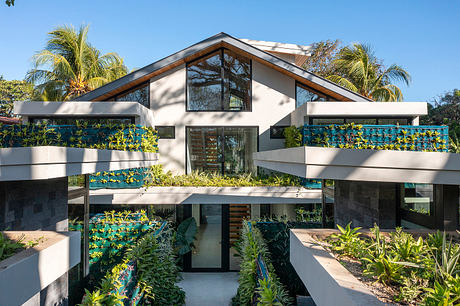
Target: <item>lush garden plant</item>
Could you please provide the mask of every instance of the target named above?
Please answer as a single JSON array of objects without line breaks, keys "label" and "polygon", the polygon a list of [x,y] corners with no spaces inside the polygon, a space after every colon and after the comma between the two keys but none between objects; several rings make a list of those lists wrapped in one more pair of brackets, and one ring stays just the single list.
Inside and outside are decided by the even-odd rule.
[{"label": "lush garden plant", "polygon": [[[232,299],[233,305],[252,305],[256,303],[259,305],[290,305],[292,302],[283,286],[279,280],[270,261],[270,254],[260,231],[254,227],[254,223],[245,222],[242,229],[241,238],[238,244],[237,250],[242,259],[239,275],[239,285],[237,295]],[[267,277],[262,277],[258,276],[258,269],[260,270],[261,261],[266,269]]]},{"label": "lush garden plant", "polygon": [[460,301],[460,246],[458,242],[439,232],[428,235],[424,240],[421,236],[417,238],[399,228],[387,235],[382,234],[377,226],[371,229],[371,235],[364,235],[359,232],[359,228],[352,228],[350,222],[345,228],[339,227],[339,233],[330,236],[327,241],[331,244],[331,250],[341,256],[346,256],[360,260],[363,274],[385,285],[394,287],[400,292],[394,297],[395,301],[403,303],[422,303],[426,305],[454,305]]},{"label": "lush garden plant", "polygon": [[21,251],[35,246],[41,242],[45,239],[42,237],[27,241],[26,242],[24,233],[19,239],[15,240],[11,240],[7,238],[0,232],[0,261],[12,256]]},{"label": "lush garden plant", "polygon": [[142,238],[126,252],[122,262],[114,267],[106,275],[100,284],[98,288],[93,291],[86,290],[85,296],[81,305],[137,305],[138,303],[156,305],[183,305],[185,301],[185,292],[175,284],[180,280],[178,267],[176,265],[176,258],[173,250],[174,236],[170,229],[163,229],[160,234],[150,233]]},{"label": "lush garden plant", "polygon": [[191,174],[177,175],[173,175],[171,171],[165,172],[163,170],[162,165],[156,165],[151,167],[148,173],[148,178],[144,181],[146,182],[145,187],[156,186],[202,186],[225,187],[254,186],[302,186],[299,178],[291,175],[265,175],[255,176],[248,174],[237,176],[227,176],[216,173],[192,172]]}]

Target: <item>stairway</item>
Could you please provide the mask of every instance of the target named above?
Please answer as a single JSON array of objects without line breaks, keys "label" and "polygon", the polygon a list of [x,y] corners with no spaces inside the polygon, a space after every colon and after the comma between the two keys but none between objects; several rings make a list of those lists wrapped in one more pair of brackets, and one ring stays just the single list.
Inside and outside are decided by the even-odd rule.
[{"label": "stairway", "polygon": [[250,218],[251,212],[250,205],[246,204],[229,204],[229,226],[230,242],[230,246],[233,246],[235,242],[239,240],[243,221]]},{"label": "stairway", "polygon": [[189,142],[189,147],[190,153],[194,158],[191,162],[192,169],[201,171],[206,172],[219,172],[222,170],[220,168],[221,164],[218,159],[218,140],[217,129],[212,128],[206,129],[196,128],[198,129],[190,129],[189,134],[190,139]]}]

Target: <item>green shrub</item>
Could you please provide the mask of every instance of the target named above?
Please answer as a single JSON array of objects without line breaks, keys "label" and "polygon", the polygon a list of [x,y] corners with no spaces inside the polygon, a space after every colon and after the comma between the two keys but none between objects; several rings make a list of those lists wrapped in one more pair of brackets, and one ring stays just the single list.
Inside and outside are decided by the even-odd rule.
[{"label": "green shrub", "polygon": [[[291,299],[276,275],[273,266],[270,261],[268,250],[260,231],[251,224],[245,222],[242,229],[241,236],[237,250],[242,259],[240,266],[239,279],[238,278],[239,286],[236,295],[231,302],[235,305],[251,305],[255,301],[261,305],[291,305]],[[266,266],[268,274],[268,279],[257,280],[257,260],[260,255]]]},{"label": "green shrub", "polygon": [[345,229],[340,228],[340,234],[332,235],[326,240],[330,243],[332,250],[341,256],[345,255],[360,260],[362,264],[363,273],[381,283],[396,286],[400,292],[394,297],[396,301],[407,303],[415,301],[425,305],[453,305],[459,301],[460,297],[460,245],[452,239],[448,240],[445,234],[439,232],[429,235],[424,239],[420,237],[416,239],[411,234],[403,232],[401,228],[397,228],[395,232],[391,233],[387,236],[382,235],[377,225],[371,231],[372,235],[368,237],[361,235],[348,224]]},{"label": "green shrub", "polygon": [[174,175],[169,171],[165,173],[163,170],[162,165],[156,165],[151,167],[147,174],[144,187],[157,186],[201,186],[224,187],[255,186],[302,186],[299,178],[295,176],[285,174],[279,175],[262,175],[256,176],[249,174],[245,174],[237,176],[227,176],[216,173],[207,173],[195,171],[190,174],[178,175]]},{"label": "green shrub", "polygon": [[294,147],[298,147],[302,146],[302,134],[300,129],[294,126],[291,126],[284,129],[285,143],[285,147],[287,148]]}]

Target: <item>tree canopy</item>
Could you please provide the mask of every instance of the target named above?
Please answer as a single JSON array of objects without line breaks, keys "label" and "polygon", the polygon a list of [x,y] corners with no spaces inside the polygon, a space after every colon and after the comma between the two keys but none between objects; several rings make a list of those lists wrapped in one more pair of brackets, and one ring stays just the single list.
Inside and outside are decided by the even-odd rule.
[{"label": "tree canopy", "polygon": [[78,32],[73,26],[60,26],[49,33],[49,37],[45,49],[39,52],[33,56],[34,68],[27,73],[25,80],[35,85],[34,94],[35,98],[41,100],[68,100],[88,92],[107,83],[119,78],[127,74],[128,70],[120,56],[114,52],[101,55],[101,52],[88,43],[87,38],[89,26],[81,26]]},{"label": "tree canopy", "polygon": [[395,64],[385,67],[382,60],[376,57],[371,47],[365,44],[355,43],[349,46],[341,47],[340,41],[336,40],[334,41],[328,40],[312,44],[311,55],[304,65],[305,69],[336,83],[350,90],[377,101],[402,101],[403,97],[402,90],[393,83],[401,82],[407,85],[411,82],[411,76],[405,69],[400,66]]},{"label": "tree canopy", "polygon": [[10,80],[12,81],[5,80],[0,75],[0,116],[12,117],[13,101],[26,101],[32,99],[33,86],[25,81],[17,80]]}]

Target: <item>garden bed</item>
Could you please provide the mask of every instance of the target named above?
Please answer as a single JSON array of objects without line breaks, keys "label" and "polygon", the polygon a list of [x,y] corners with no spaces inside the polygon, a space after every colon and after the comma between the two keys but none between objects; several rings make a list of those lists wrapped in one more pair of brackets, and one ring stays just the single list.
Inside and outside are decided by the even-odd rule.
[{"label": "garden bed", "polygon": [[[441,233],[432,231],[400,231],[402,230],[380,232],[377,228],[360,231],[348,227],[342,230],[291,230],[291,261],[310,292],[317,305],[324,305],[333,301],[348,301],[352,304],[380,305],[378,304],[417,305],[424,303],[431,306],[443,303],[450,305],[458,301],[460,294],[459,255],[458,234],[451,233],[452,241]],[[320,294],[326,289],[330,294]]]},{"label": "garden bed", "polygon": [[19,252],[12,252],[9,257],[0,262],[0,305],[21,305],[64,274],[71,268],[80,262],[80,232],[28,231],[7,231],[2,232],[3,236],[12,241],[18,241],[20,238],[23,245],[19,245],[15,250]]}]

